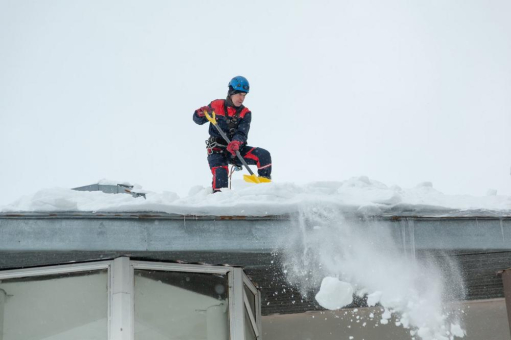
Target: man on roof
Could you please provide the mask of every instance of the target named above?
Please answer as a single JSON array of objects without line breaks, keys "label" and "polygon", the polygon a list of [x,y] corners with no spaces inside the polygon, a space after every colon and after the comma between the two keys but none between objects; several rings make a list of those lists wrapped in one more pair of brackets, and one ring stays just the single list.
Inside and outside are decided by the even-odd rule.
[{"label": "man on roof", "polygon": [[243,105],[246,96],[249,92],[250,88],[248,80],[241,76],[236,76],[229,82],[227,98],[214,100],[209,105],[201,107],[194,112],[193,117],[193,121],[197,124],[202,125],[208,122],[205,112],[211,115],[214,112],[216,116],[218,126],[223,130],[231,142],[227,143],[214,126],[210,123],[209,130],[209,138],[206,142],[207,146],[208,162],[213,175],[212,187],[214,192],[221,191],[222,188],[228,188],[228,164],[232,164],[238,167],[241,165],[236,156],[236,151],[240,152],[241,156],[248,164],[258,166],[258,176],[270,179],[272,167],[270,154],[267,150],[257,147],[248,146],[247,142],[252,116],[251,111]]}]

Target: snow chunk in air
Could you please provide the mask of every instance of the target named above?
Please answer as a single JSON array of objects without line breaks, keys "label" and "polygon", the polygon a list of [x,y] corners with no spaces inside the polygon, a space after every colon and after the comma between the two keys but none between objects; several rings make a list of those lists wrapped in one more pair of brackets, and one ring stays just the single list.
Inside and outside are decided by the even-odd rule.
[{"label": "snow chunk in air", "polygon": [[321,285],[320,290],[315,297],[316,301],[324,308],[331,310],[336,310],[341,308],[352,303],[353,301],[353,294],[354,290],[352,285],[349,283],[341,281],[334,277],[325,277],[322,281]]}]

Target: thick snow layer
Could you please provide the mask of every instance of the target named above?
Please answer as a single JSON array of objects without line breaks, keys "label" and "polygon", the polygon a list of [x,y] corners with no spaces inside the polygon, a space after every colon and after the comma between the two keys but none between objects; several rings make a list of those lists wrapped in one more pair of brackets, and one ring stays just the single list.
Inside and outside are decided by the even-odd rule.
[{"label": "thick snow layer", "polygon": [[[406,212],[420,213],[433,211],[438,214],[446,214],[453,213],[470,215],[485,212],[511,213],[511,196],[498,196],[493,190],[486,196],[446,195],[434,189],[431,183],[427,182],[422,183],[413,188],[405,189],[398,186],[389,186],[363,176],[339,182],[316,182],[300,185],[289,183],[273,183],[257,185],[251,185],[241,182],[234,182],[235,190],[227,190],[213,195],[210,188],[199,186],[192,187],[186,197],[180,197],[172,192],[150,192],[136,186],[133,191],[147,193],[147,200],[142,197],[135,198],[127,194],[107,194],[100,192],[86,192],[60,188],[44,189],[32,195],[23,197],[6,206],[0,207],[0,211],[5,212],[21,211],[34,212],[61,211],[114,211],[121,212],[146,211],[185,214],[210,215],[236,215],[259,216],[299,212],[303,206],[312,203],[316,205],[323,203],[336,206],[344,212],[357,212],[371,215]],[[129,183],[101,179],[101,184]]]}]

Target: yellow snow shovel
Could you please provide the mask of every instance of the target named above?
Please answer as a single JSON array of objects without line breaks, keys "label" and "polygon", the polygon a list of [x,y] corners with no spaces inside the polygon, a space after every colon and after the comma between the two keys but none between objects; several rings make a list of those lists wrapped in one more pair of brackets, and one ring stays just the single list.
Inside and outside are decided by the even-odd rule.
[{"label": "yellow snow shovel", "polygon": [[[241,155],[239,151],[236,151],[236,155],[243,165],[248,171],[251,175],[243,175],[245,182],[260,184],[258,183],[267,183],[272,181],[267,178],[257,176],[253,173],[248,165]],[[228,143],[232,142],[231,141],[217,124],[215,111],[213,111],[211,117],[205,109],[204,113],[207,119],[213,124],[220,134],[224,140]]]}]

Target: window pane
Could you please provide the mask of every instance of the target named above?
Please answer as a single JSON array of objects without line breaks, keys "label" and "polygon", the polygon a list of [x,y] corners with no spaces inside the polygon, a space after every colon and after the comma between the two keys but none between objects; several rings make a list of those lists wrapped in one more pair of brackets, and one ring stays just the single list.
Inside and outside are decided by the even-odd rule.
[{"label": "window pane", "polygon": [[246,310],[244,311],[245,317],[245,339],[248,340],[256,340],[256,336],[252,326],[252,324],[248,315],[247,311]]},{"label": "window pane", "polygon": [[108,279],[107,270],[105,270],[11,279],[0,280],[0,316],[4,316],[0,323],[0,334],[3,335],[3,340],[37,340],[41,339],[48,340],[93,340],[107,339],[108,335],[107,323],[108,309]]},{"label": "window pane", "polygon": [[135,270],[135,339],[142,340],[187,339],[192,340],[229,340],[228,303],[228,283],[226,275],[142,270]]},{"label": "window pane", "polygon": [[244,284],[244,290],[247,296],[249,303],[249,307],[251,310],[255,319],[256,316],[256,310],[255,306],[256,304],[256,300],[255,296],[252,292],[247,286],[248,285]]}]

